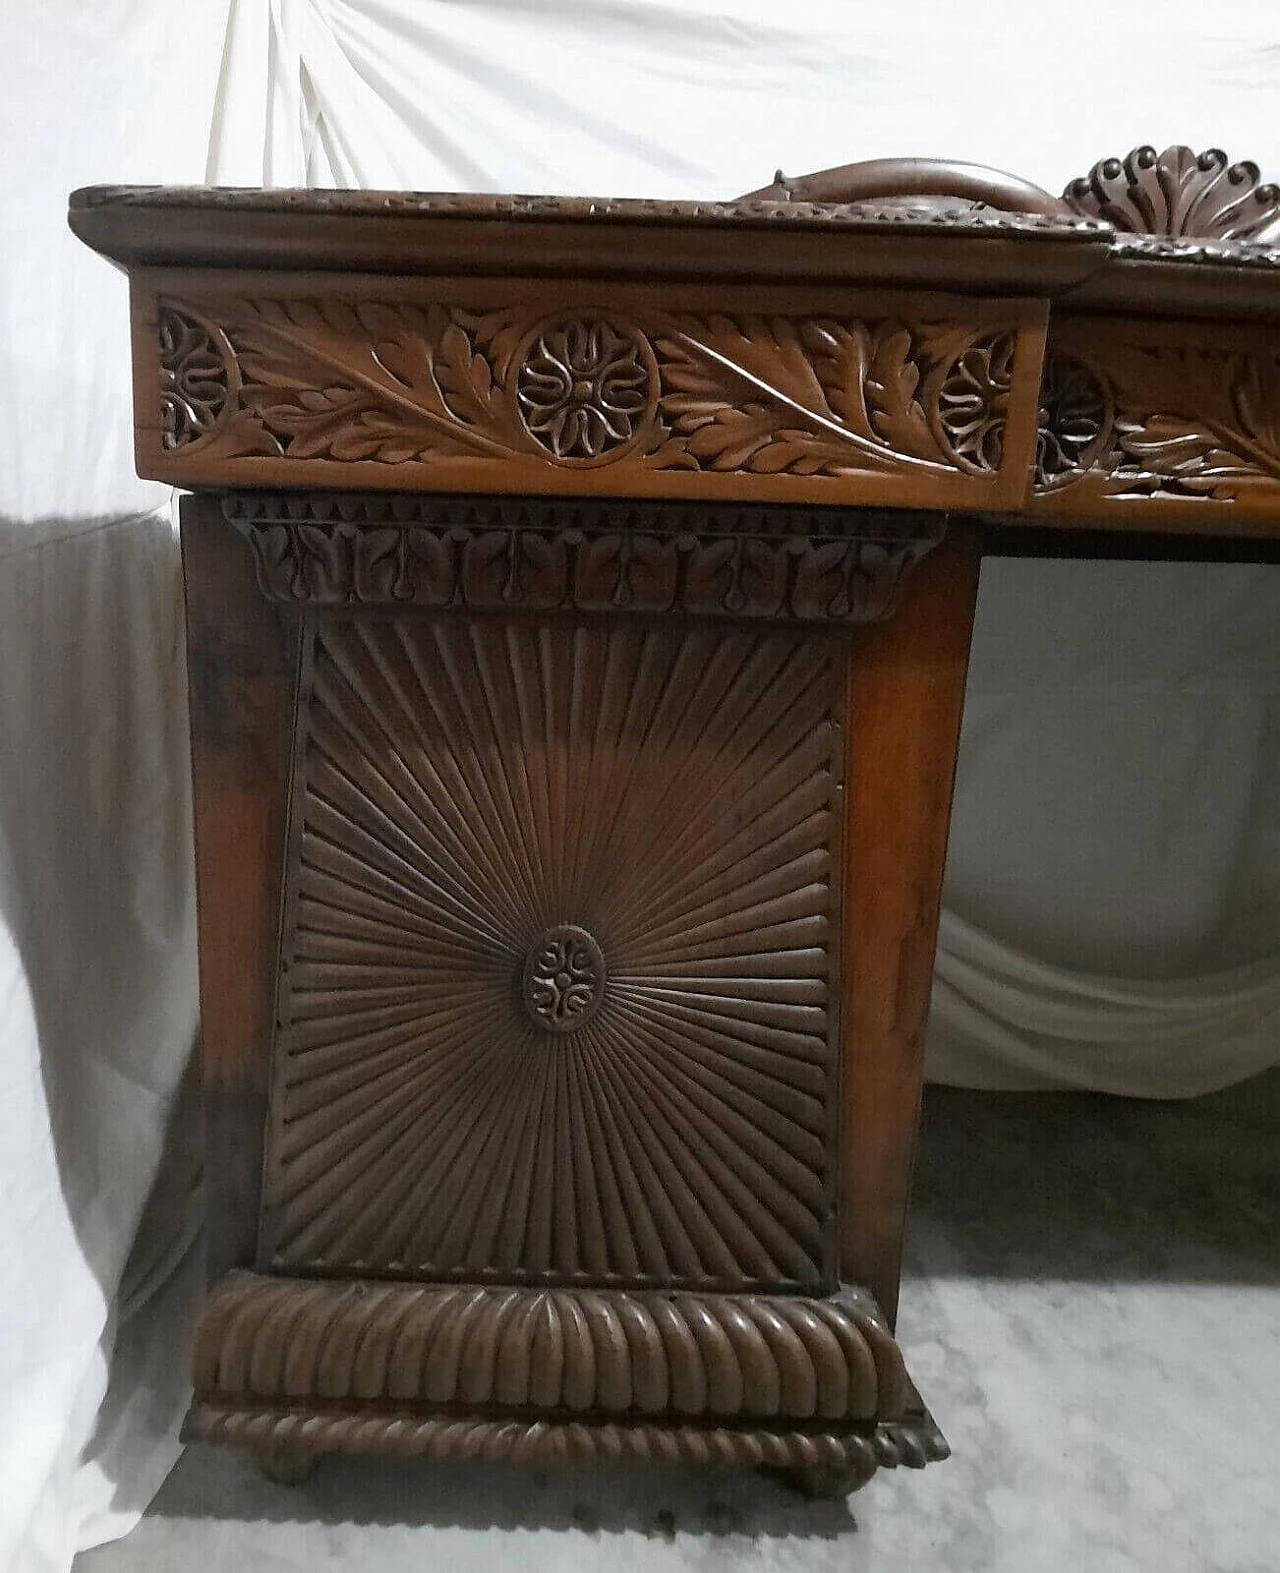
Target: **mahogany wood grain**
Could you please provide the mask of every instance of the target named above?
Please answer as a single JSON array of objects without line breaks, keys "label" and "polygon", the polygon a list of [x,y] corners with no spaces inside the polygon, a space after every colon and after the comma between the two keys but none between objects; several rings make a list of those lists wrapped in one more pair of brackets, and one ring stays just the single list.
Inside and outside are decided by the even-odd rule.
[{"label": "mahogany wood grain", "polygon": [[1066,202],[1021,177],[977,164],[925,158],[886,158],[851,163],[790,180],[779,171],[770,186],[751,193],[741,200],[788,200],[828,203],[851,203],[887,198],[941,198],[976,203],[1006,212],[1065,216],[1072,211]]},{"label": "mahogany wood grain", "polygon": [[727,204],[433,194],[101,188],[72,196],[70,225],[130,274],[139,472],[204,491],[183,505],[213,1289],[200,1326],[189,1437],[247,1447],[280,1477],[324,1451],[527,1459],[595,1457],[755,1463],[843,1492],[886,1464],[918,1467],[947,1454],[892,1340],[948,824],[984,518],[998,550],[1101,551],[1130,531],[1151,554],[1280,532],[1280,190],[1220,151],[1144,147],[1101,161],[1056,198],[1013,175],[924,159],[844,165]]},{"label": "mahogany wood grain", "polygon": [[945,508],[1006,509],[1021,505],[1036,444],[1036,411],[1047,311],[1043,301],[884,290],[689,284],[476,279],[203,269],[143,271],[133,278],[136,384],[135,460],[140,474],[185,486],[306,487]]},{"label": "mahogany wood grain", "polygon": [[923,1055],[958,739],[980,561],[979,535],[970,524],[953,524],[943,545],[930,554],[908,579],[895,617],[860,634],[852,658],[846,844],[846,933],[843,996],[842,1277],[868,1287],[892,1323],[896,1311],[902,1243],[922,1084]]},{"label": "mahogany wood grain", "polygon": [[215,498],[186,498],[182,506],[182,546],[186,590],[201,1002],[201,1056],[207,1129],[208,1269],[210,1280],[254,1260],[276,982],[276,960],[299,629],[299,619],[258,592],[249,547],[224,520]]}]

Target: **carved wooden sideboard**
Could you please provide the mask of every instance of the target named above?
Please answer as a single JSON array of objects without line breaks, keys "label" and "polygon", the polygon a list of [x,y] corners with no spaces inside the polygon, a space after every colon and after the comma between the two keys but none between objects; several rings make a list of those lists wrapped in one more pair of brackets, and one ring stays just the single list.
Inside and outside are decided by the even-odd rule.
[{"label": "carved wooden sideboard", "polygon": [[982,546],[1131,550],[1130,539],[1262,539],[1280,520],[1280,254],[1268,244],[1280,200],[1252,166],[1178,148],[1103,161],[1059,198],[996,171],[910,161],[847,166],[723,203],[98,187],[72,196],[71,227],[131,274],[139,473],[194,490],[184,503],[212,1281],[197,1339],[189,1437],[243,1445],[280,1471],[332,1450],[472,1456],[726,1459],[780,1467],[815,1489],[849,1489],[882,1465],[922,1465],[947,1449],[906,1374],[892,1331],[964,671]]}]

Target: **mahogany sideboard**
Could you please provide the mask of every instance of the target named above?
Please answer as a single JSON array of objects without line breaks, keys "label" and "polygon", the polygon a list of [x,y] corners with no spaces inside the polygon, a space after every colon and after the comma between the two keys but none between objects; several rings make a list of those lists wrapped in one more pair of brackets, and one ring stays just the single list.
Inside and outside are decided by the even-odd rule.
[{"label": "mahogany sideboard", "polygon": [[781,1469],[811,1490],[847,1491],[882,1466],[940,1460],[948,1449],[910,1381],[892,1333],[967,648],[982,550],[1234,549],[1278,532],[1280,488],[1280,194],[1221,153],[1145,149],[1102,162],[1059,197],[1000,172],[917,160],[850,165],[722,203],[307,191],[93,188],[72,195],[71,228],[130,273],[138,472],[183,488],[206,1116],[211,1286],[196,1340],[189,1438],[238,1444],[284,1475],[329,1450],[475,1457],[733,1460]]}]

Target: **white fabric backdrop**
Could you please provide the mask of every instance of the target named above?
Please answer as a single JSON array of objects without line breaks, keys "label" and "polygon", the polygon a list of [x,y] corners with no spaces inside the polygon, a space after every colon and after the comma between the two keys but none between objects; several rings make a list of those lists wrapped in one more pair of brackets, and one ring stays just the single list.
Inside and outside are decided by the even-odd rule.
[{"label": "white fabric backdrop", "polygon": [[[930,0],[777,6],[764,0],[469,0],[188,0],[180,7],[50,0],[0,14],[0,143],[5,149],[0,464],[0,1051],[6,1094],[0,1106],[0,1570],[63,1573],[76,1547],[125,1531],[175,1455],[185,1367],[183,1328],[198,1277],[189,1099],[175,1097],[196,1024],[178,567],[167,492],[132,477],[124,281],[71,239],[64,222],[66,191],[88,181],[201,181],[702,196],[733,193],[848,159],[907,153],[961,157],[1012,169],[1053,189],[1100,157],[1148,140],[1219,144],[1280,174],[1280,125],[1273,115],[1280,26],[1270,3],[1152,7],[1138,1],[941,8]],[[989,562],[980,602],[931,1035],[932,1074],[977,1085],[1080,1085],[1139,1095],[1187,1095],[1248,1075],[1280,1055],[1280,574],[1252,568]]]}]

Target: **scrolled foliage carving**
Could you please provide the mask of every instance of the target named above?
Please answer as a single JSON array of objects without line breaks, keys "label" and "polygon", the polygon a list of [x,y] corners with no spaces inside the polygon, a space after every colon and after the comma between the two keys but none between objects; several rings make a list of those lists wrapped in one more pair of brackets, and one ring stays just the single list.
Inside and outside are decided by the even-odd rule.
[{"label": "scrolled foliage carving", "polygon": [[213,430],[231,397],[228,347],[220,332],[195,314],[170,306],[160,311],[157,324],[160,398],[160,429],[162,446],[170,451],[200,440]]},{"label": "scrolled foliage carving", "polygon": [[1085,362],[1071,355],[1050,353],[1045,359],[1038,412],[1035,482],[1038,489],[1044,490],[1066,483],[1087,471],[1107,446],[1113,417],[1110,394],[1097,372]]},{"label": "scrolled foliage carving", "polygon": [[[935,475],[989,472],[999,466],[1014,338],[1011,328],[993,331],[962,322],[796,316],[654,314],[637,323],[603,312],[540,319],[519,308],[471,311],[460,306],[336,298],[272,299],[236,297],[211,307],[233,363],[233,385],[204,436],[205,452],[223,459],[264,457],[384,467],[452,461],[569,465],[630,462],[645,470],[671,469],[770,476]],[[181,303],[165,303],[164,311],[186,313]]]},{"label": "scrolled foliage carving", "polygon": [[1106,497],[1236,501],[1248,489],[1280,483],[1280,356],[1246,351],[1208,339],[1159,345],[1139,344],[1111,332],[1105,342],[1084,350],[1050,351],[1041,396],[1035,490],[1043,495],[1088,477]]}]

